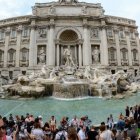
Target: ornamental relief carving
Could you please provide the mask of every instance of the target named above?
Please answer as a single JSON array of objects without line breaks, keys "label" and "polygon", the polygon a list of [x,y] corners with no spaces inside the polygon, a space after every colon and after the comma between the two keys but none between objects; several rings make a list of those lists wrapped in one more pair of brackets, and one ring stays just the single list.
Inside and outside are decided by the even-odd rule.
[{"label": "ornamental relief carving", "polygon": [[45,28],[38,28],[37,33],[38,33],[38,37],[39,39],[43,39],[47,37],[47,29]]},{"label": "ornamental relief carving", "polygon": [[90,31],[90,38],[92,39],[97,38],[95,39],[99,38],[99,30],[95,28],[92,28]]}]

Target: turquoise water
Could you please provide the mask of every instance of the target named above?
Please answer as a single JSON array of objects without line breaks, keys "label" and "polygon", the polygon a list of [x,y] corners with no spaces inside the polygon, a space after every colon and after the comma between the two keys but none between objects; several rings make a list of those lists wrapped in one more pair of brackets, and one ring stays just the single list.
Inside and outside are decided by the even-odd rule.
[{"label": "turquoise water", "polygon": [[24,115],[27,113],[33,114],[35,116],[42,115],[44,120],[44,121],[49,120],[51,115],[55,115],[57,120],[58,120],[58,123],[62,117],[65,116],[69,116],[70,120],[75,115],[76,115],[80,118],[81,116],[88,115],[91,120],[92,120],[93,124],[97,124],[101,122],[102,121],[106,121],[106,119],[109,115],[111,113],[113,114],[114,120],[117,120],[118,116],[120,112],[124,113],[124,110],[127,105],[132,106],[137,105],[135,104],[140,104],[140,93],[138,93],[134,96],[132,96],[125,99],[117,100],[105,100],[101,98],[91,98],[79,100],[75,100],[69,101],[59,100],[51,98],[42,98],[34,100],[8,100],[0,99],[0,114],[5,116],[9,116],[10,113],[15,114]]}]

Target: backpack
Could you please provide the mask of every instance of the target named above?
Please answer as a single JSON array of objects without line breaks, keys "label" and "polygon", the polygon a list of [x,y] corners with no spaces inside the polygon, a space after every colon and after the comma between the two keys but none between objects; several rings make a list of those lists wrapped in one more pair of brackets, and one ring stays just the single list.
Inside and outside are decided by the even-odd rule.
[{"label": "backpack", "polygon": [[66,138],[63,132],[60,136],[60,139],[58,140],[66,140]]}]

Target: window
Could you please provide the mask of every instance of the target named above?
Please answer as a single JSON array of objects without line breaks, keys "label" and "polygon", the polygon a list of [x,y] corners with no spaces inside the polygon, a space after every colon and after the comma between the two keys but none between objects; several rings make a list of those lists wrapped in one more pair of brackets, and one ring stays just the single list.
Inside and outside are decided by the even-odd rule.
[{"label": "window", "polygon": [[0,33],[0,40],[3,40],[5,35],[4,30],[1,30]]},{"label": "window", "polygon": [[113,35],[113,33],[111,29],[107,29],[107,35],[108,37],[112,37]]},{"label": "window", "polygon": [[127,52],[128,51],[124,50],[122,52],[122,58],[123,60],[127,60]]},{"label": "window", "polygon": [[133,39],[134,39],[134,33],[132,32],[130,32],[130,38]]},{"label": "window", "polygon": [[24,37],[28,37],[29,35],[29,28],[25,27],[24,26],[22,33],[23,38]]},{"label": "window", "polygon": [[3,61],[3,51],[0,50],[0,62]]},{"label": "window", "polygon": [[115,51],[113,50],[110,51],[110,56],[111,60],[114,60],[115,58]]},{"label": "window", "polygon": [[121,30],[119,33],[119,37],[122,38],[124,38],[124,32]]},{"label": "window", "polygon": [[16,38],[16,30],[14,29],[12,29],[11,34],[11,38]]},{"label": "window", "polygon": [[137,59],[137,50],[133,50],[133,60],[136,61]]},{"label": "window", "polygon": [[22,61],[27,61],[28,59],[28,50],[27,49],[23,49],[22,52]]},{"label": "window", "polygon": [[15,50],[11,49],[10,51],[9,49],[9,61],[12,62],[15,60]]},{"label": "window", "polygon": [[112,48],[109,50],[110,54],[110,60],[115,60],[115,50],[116,49]]}]

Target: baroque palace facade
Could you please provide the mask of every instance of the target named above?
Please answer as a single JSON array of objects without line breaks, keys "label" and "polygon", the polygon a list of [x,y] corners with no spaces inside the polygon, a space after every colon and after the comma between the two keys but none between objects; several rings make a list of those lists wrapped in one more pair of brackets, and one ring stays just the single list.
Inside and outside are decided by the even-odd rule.
[{"label": "baroque palace facade", "polygon": [[25,74],[29,73],[33,71],[39,71],[43,65],[50,67],[59,66],[64,64],[64,51],[68,48],[71,52],[72,58],[74,63],[80,68],[84,68],[89,65],[93,67],[110,71],[110,73],[114,73],[119,70],[123,70],[127,72],[132,72],[135,76],[139,75],[140,53],[139,35],[135,21],[130,19],[112,16],[104,15],[104,10],[99,3],[95,4],[91,3],[79,2],[76,0],[59,0],[58,2],[42,3],[36,3],[32,8],[32,15],[17,17],[6,19],[0,21],[0,71],[1,75],[8,76],[12,79],[14,77],[21,73]]}]

